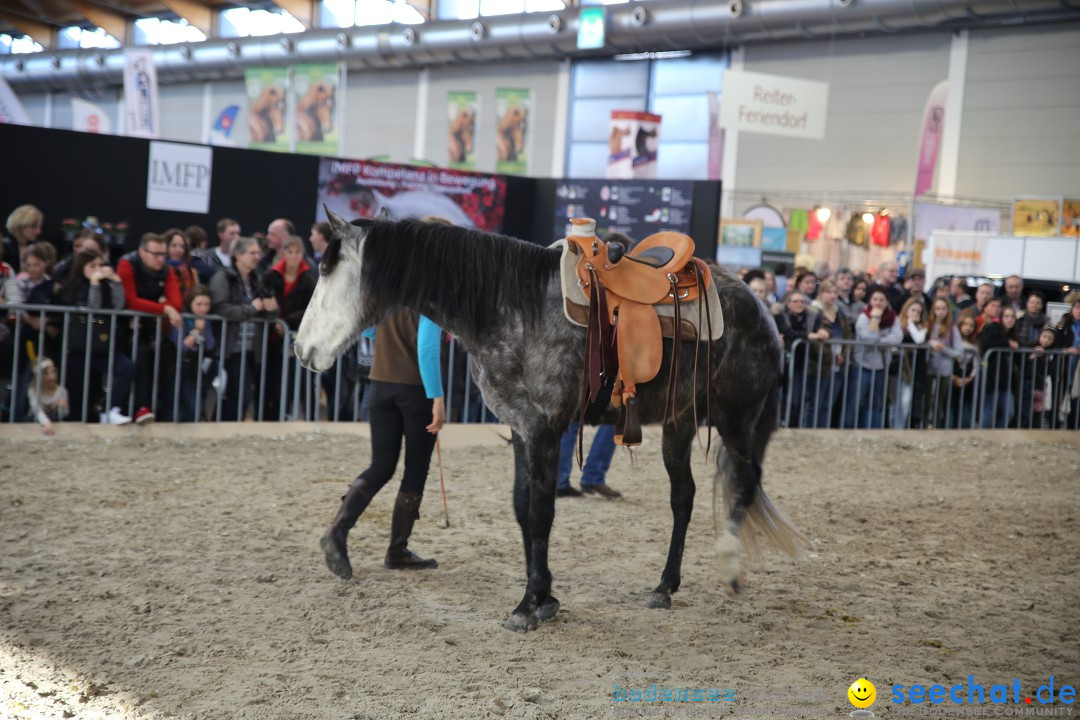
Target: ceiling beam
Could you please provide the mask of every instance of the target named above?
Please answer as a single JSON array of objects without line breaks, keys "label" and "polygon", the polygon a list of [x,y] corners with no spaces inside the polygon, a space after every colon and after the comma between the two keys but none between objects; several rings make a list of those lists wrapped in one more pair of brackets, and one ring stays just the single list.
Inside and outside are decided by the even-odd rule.
[{"label": "ceiling beam", "polygon": [[214,37],[214,12],[211,7],[197,0],[161,0],[162,4],[178,16],[187,21],[189,25],[197,28],[208,38]]},{"label": "ceiling beam", "polygon": [[129,30],[130,24],[127,18],[113,10],[97,5],[93,5],[82,0],[66,0],[70,5],[81,15],[94,25],[103,29],[122,45],[129,43]]},{"label": "ceiling beam", "polygon": [[22,33],[29,36],[46,50],[51,49],[55,43],[56,28],[52,25],[24,17],[20,15],[0,10],[0,20],[8,23]]},{"label": "ceiling beam", "polygon": [[280,8],[286,11],[295,18],[308,30],[312,29],[314,25],[314,9],[315,3],[310,0],[274,0],[274,3]]}]

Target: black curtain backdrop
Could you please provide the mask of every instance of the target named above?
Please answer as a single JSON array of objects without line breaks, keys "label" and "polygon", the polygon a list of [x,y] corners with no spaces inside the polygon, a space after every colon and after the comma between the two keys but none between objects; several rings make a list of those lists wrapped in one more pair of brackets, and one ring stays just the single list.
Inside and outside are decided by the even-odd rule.
[{"label": "black curtain backdrop", "polygon": [[[0,201],[0,215],[4,220],[16,206],[29,202],[42,210],[46,218],[42,235],[64,253],[68,250],[63,238],[62,221],[69,218],[81,221],[91,214],[103,223],[128,222],[126,249],[134,248],[142,234],[195,224],[204,227],[212,245],[217,244],[216,221],[227,216],[239,222],[244,236],[265,231],[272,220],[281,216],[293,222],[299,235],[306,240],[315,216],[319,157],[224,147],[214,147],[210,207],[207,215],[146,209],[146,187],[150,140],[5,124],[0,124]],[[546,244],[554,230],[555,179],[508,176],[503,234]],[[715,255],[720,195],[720,182],[695,182],[691,228],[699,256],[709,258]]]}]

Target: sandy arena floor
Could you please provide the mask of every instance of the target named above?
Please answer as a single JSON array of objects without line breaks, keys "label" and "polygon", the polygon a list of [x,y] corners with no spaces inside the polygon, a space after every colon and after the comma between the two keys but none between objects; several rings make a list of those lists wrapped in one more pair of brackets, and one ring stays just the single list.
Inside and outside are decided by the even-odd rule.
[{"label": "sandy arena floor", "polygon": [[748,590],[735,602],[718,590],[712,554],[711,461],[696,452],[698,496],[684,560],[683,585],[670,612],[645,609],[643,602],[660,577],[670,530],[667,483],[654,433],[636,458],[618,454],[608,479],[627,499],[559,499],[551,556],[560,616],[534,633],[519,636],[501,627],[524,590],[520,535],[510,506],[512,454],[508,446],[445,449],[452,528],[444,529],[435,473],[411,547],[440,561],[438,571],[402,574],[381,568],[396,482],[377,498],[350,538],[356,578],[343,583],[325,569],[317,542],[346,485],[370,458],[368,440],[336,435],[172,441],[118,433],[108,439],[0,440],[0,718],[220,718],[224,719],[609,718],[642,705],[612,702],[613,685],[736,688],[739,703],[666,705],[685,716],[847,717],[846,686],[865,674],[878,688],[877,716],[898,714],[887,704],[892,684],[1020,681],[1026,693],[1055,676],[1057,684],[1080,685],[1080,444],[1071,438],[990,440],[939,434],[867,435],[832,433],[779,434],[765,465],[765,485],[774,500],[818,545],[798,562],[773,554],[748,566]]}]

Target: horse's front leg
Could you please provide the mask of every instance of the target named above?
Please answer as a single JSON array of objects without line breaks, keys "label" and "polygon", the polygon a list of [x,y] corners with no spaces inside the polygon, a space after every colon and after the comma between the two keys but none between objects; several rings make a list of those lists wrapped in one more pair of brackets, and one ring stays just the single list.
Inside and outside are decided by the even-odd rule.
[{"label": "horse's front leg", "polygon": [[522,531],[526,555],[527,584],[524,596],[505,624],[508,629],[522,632],[535,629],[538,623],[553,618],[559,609],[559,601],[550,594],[552,578],[548,565],[548,548],[550,531],[554,515],[558,452],[558,435],[545,433],[527,441],[514,434],[515,462],[515,512]]},{"label": "horse's front leg", "polygon": [[682,418],[677,428],[670,424],[665,426],[662,438],[662,453],[665,467],[669,475],[670,485],[670,503],[673,514],[673,526],[667,560],[660,583],[651,594],[646,604],[649,608],[671,609],[671,594],[677,592],[681,583],[681,565],[686,535],[691,518],[696,489],[691,470],[691,453],[695,430],[691,418]]}]

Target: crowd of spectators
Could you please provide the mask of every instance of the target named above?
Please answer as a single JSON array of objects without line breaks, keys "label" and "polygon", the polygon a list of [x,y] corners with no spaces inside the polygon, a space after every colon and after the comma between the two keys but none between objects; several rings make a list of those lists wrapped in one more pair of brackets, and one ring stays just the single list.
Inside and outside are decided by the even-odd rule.
[{"label": "crowd of spectators", "polygon": [[[243,236],[238,222],[225,217],[215,225],[216,243],[198,226],[143,233],[137,248],[117,258],[92,228],[76,233],[62,259],[54,243],[42,238],[42,213],[32,205],[22,205],[7,217],[0,270],[0,304],[57,305],[83,312],[5,311],[0,326],[0,418],[39,422],[49,433],[62,417],[114,424],[155,420],[241,419],[362,419],[370,351],[361,340],[316,381],[285,349],[285,333],[297,331],[317,281],[318,264],[332,235],[328,223],[314,224],[305,243],[287,218],[272,219],[263,238]],[[753,293],[770,309],[784,348],[784,423],[790,427],[844,428],[1077,427],[1080,420],[1080,291],[1065,297],[1071,310],[1049,325],[1041,293],[1025,291],[1020,277],[1007,277],[999,293],[991,283],[980,284],[970,296],[964,277],[941,281],[927,291],[924,272],[914,268],[902,277],[896,262],[887,262],[863,276],[843,269],[797,267],[789,279],[786,267],[739,272]],[[443,370],[450,373],[452,420],[491,420],[477,389],[468,379],[467,358],[459,345],[447,349]],[[135,310],[141,316],[108,314],[109,310]]]},{"label": "crowd of spectators", "polygon": [[[42,237],[43,214],[31,205],[23,205],[7,217],[0,270],[0,305],[19,304],[57,306],[57,311],[4,309],[0,328],[0,421],[39,422],[50,435],[59,419],[118,424],[160,421],[313,419],[350,420],[366,418],[367,373],[373,363],[370,342],[360,339],[333,368],[318,375],[302,370],[286,346],[286,332],[296,332],[316,286],[319,263],[332,235],[329,224],[320,221],[311,228],[305,243],[289,220],[279,217],[269,223],[264,237],[242,235],[239,222],[225,217],[215,225],[216,244],[199,225],[144,233],[133,251],[110,257],[110,247],[93,228],[83,228],[73,236],[62,260],[55,243]],[[447,345],[445,368],[454,370],[452,406],[456,419],[480,420],[486,416],[477,388],[467,379],[468,365],[463,350]],[[112,310],[137,311],[141,315],[108,313]]]},{"label": "crowd of spectators", "polygon": [[898,264],[888,261],[860,278],[846,268],[797,268],[790,280],[783,265],[770,272],[743,270],[739,275],[772,313],[784,350],[784,421],[788,427],[845,428],[1039,428],[1078,427],[1080,404],[1080,290],[1065,297],[1069,309],[1054,323],[1048,322],[1043,295],[1037,291],[1025,292],[1021,277],[1008,276],[999,291],[992,283],[981,283],[971,297],[964,277],[941,280],[927,291],[924,271],[912,268],[901,281]]}]

